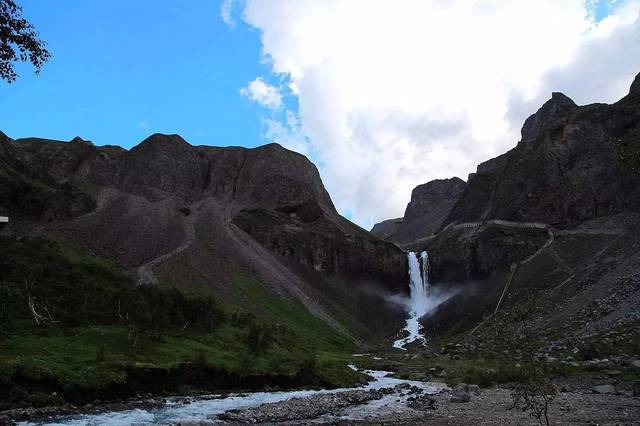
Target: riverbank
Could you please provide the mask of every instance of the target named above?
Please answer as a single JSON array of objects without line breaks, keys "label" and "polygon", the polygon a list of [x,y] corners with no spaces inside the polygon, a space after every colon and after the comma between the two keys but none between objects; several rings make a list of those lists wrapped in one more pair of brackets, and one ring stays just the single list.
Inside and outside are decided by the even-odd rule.
[{"label": "riverbank", "polygon": [[[130,424],[134,423],[157,424],[178,424],[214,421],[226,413],[231,416],[233,411],[260,407],[268,408],[276,404],[291,400],[295,402],[284,405],[286,413],[279,417],[283,422],[292,417],[302,419],[332,413],[340,409],[387,397],[392,394],[394,388],[423,393],[436,393],[447,386],[443,384],[411,381],[394,378],[388,372],[376,371],[365,371],[373,379],[368,383],[358,388],[282,391],[225,394],[188,397],[155,398],[140,400],[131,400],[120,403],[99,404],[79,407],[73,406],[62,406],[38,409],[22,409],[3,412],[0,416],[4,416],[7,422],[22,420],[32,422],[26,424],[65,424],[74,425],[97,424]],[[314,407],[319,400],[324,402],[320,411]],[[307,404],[308,398],[320,398]],[[298,414],[290,414],[291,410]]]},{"label": "riverbank", "polygon": [[[368,370],[371,382],[358,388],[261,392],[194,396],[190,397],[150,398],[98,405],[53,407],[0,413],[0,425],[3,420],[11,425],[12,419],[29,420],[39,425],[54,424],[80,425],[91,424],[162,424],[205,425],[223,422],[231,424],[387,424],[490,425],[538,425],[538,420],[517,409],[513,409],[512,390],[506,385],[484,388],[474,385],[459,384],[450,389],[445,383],[408,380],[393,377],[390,372]],[[548,416],[552,424],[634,425],[640,423],[640,399],[625,389],[599,389],[600,393],[589,387],[556,383],[559,391],[550,405]]]},{"label": "riverbank", "polygon": [[[539,425],[538,420],[517,409],[511,409],[512,403],[511,390],[503,388],[482,389],[479,394],[471,394],[469,403],[453,403],[449,392],[440,393],[429,398],[434,401],[433,405],[416,403],[406,407],[388,407],[384,410],[379,410],[364,418],[350,420],[348,424],[391,424],[468,426],[487,425]],[[548,416],[551,424],[571,425],[576,424],[618,425],[640,425],[640,398],[620,394],[614,395],[587,393],[560,392],[550,406]]]}]

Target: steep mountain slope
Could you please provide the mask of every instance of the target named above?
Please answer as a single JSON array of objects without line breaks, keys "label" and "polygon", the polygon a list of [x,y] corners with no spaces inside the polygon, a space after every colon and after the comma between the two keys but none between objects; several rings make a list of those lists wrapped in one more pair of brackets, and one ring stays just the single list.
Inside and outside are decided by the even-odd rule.
[{"label": "steep mountain slope", "polygon": [[[248,309],[261,309],[259,298],[251,296],[254,281],[287,298],[299,302],[310,312],[336,328],[360,338],[390,332],[402,315],[401,309],[386,304],[380,295],[406,291],[406,260],[403,252],[393,245],[382,241],[343,218],[337,213],[314,165],[303,156],[273,144],[253,149],[192,146],[178,136],[155,134],[129,151],[114,147],[97,147],[78,138],[68,143],[38,139],[2,140],[0,155],[6,180],[21,182],[33,179],[30,186],[42,198],[43,212],[17,208],[10,193],[0,194],[0,208],[15,218],[13,229],[51,234],[80,244],[97,254],[109,257],[133,271],[141,284],[168,284],[213,292],[228,303]],[[65,214],[48,214],[62,196],[69,198],[87,200],[83,208],[66,209]],[[380,313],[375,322],[366,317],[372,312]]]},{"label": "steep mountain slope", "polygon": [[437,231],[466,187],[465,181],[455,177],[450,179],[435,180],[415,187],[412,192],[411,199],[406,208],[404,217],[400,219],[393,219],[376,224],[371,231],[374,235],[398,244],[406,244],[433,234]]},{"label": "steep mountain slope", "polygon": [[637,231],[640,224],[640,79],[638,75],[628,96],[612,105],[577,106],[563,95],[557,94],[524,124],[519,145],[505,154],[482,164],[436,235],[410,244],[411,250],[429,250],[433,283],[445,291],[454,289],[458,293],[423,322],[429,331],[440,339],[462,341],[468,351],[508,353],[513,338],[522,332],[520,317],[525,316],[540,344],[540,356],[569,356],[568,351],[606,357],[640,352],[640,276],[640,242]]}]

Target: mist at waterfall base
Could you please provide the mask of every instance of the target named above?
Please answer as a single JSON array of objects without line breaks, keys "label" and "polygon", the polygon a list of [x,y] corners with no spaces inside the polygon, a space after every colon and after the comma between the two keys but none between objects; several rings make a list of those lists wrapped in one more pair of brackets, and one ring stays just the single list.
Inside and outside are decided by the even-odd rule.
[{"label": "mist at waterfall base", "polygon": [[422,332],[422,326],[419,320],[426,315],[434,311],[436,307],[443,303],[458,292],[456,289],[451,289],[443,290],[438,287],[432,287],[429,280],[429,260],[427,251],[422,251],[419,256],[414,252],[409,252],[408,255],[410,297],[397,295],[392,298],[394,302],[398,303],[403,305],[409,314],[405,326],[402,331],[406,336],[397,340],[393,343],[393,347],[398,349],[405,350],[405,345],[416,342],[423,345],[428,341]]}]

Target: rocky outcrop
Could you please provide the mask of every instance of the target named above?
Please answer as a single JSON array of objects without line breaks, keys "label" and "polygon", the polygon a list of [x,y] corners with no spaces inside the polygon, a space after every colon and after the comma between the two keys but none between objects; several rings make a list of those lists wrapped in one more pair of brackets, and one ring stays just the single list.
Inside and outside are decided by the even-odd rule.
[{"label": "rocky outcrop", "polygon": [[400,292],[406,291],[406,272],[404,255],[398,256],[401,251],[390,249],[390,244],[380,240],[372,238],[365,232],[354,232],[346,238],[344,232],[335,223],[323,219],[323,213],[316,204],[302,204],[277,208],[275,212],[265,209],[254,209],[242,210],[234,219],[234,223],[262,244],[279,255],[290,258],[316,271],[367,280],[374,280],[382,278],[384,282],[400,284],[393,290]]},{"label": "rocky outcrop", "polygon": [[396,218],[394,219],[389,219],[375,224],[372,228],[370,232],[378,237],[382,239],[387,240],[397,231],[403,222],[403,218]]},{"label": "rocky outcrop", "polygon": [[463,282],[469,280],[482,280],[493,277],[501,270],[508,270],[512,263],[522,261],[540,249],[550,238],[547,230],[534,228],[528,229],[513,228],[497,225],[487,225],[474,228],[447,229],[429,241],[419,243],[409,248],[417,251],[428,250],[430,259],[431,271],[431,277],[437,282]]},{"label": "rocky outcrop", "polygon": [[72,183],[52,176],[47,169],[48,161],[42,158],[34,158],[33,161],[25,162],[25,158],[29,154],[15,147],[12,140],[0,132],[0,213],[9,214],[17,219],[24,218],[45,221],[51,221],[68,219],[85,214],[93,210],[96,204],[91,195],[80,189]]},{"label": "rocky outcrop", "polygon": [[588,219],[640,209],[640,98],[634,94],[637,90],[637,77],[629,95],[613,105],[597,104],[578,107],[564,95],[557,93],[535,114],[528,118],[522,130],[522,139],[514,149],[479,166],[477,172],[469,181],[465,190],[442,224],[480,221],[490,219],[545,223],[562,228],[576,225]]},{"label": "rocky outcrop", "polygon": [[635,78],[630,87],[629,95],[636,96],[640,95],[640,74],[638,74]]},{"label": "rocky outcrop", "polygon": [[558,92],[553,92],[551,99],[546,102],[536,113],[527,118],[521,130],[522,142],[531,141],[537,139],[551,123],[563,114],[576,108],[577,106],[572,100],[563,94]]},{"label": "rocky outcrop", "polygon": [[375,225],[371,232],[380,237],[398,244],[406,244],[432,234],[439,229],[443,221],[464,190],[466,185],[462,179],[455,177],[450,179],[434,180],[418,186],[413,189],[410,201],[407,206],[402,220],[397,219],[392,224],[387,221]]}]

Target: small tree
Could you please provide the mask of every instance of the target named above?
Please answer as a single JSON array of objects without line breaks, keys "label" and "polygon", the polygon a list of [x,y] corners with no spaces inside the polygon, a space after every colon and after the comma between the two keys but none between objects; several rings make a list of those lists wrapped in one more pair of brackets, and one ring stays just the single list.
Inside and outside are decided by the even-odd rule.
[{"label": "small tree", "polygon": [[527,413],[531,416],[537,418],[540,424],[550,425],[548,414],[549,405],[553,400],[557,392],[553,384],[548,377],[542,364],[536,359],[535,352],[527,319],[528,315],[525,311],[518,311],[518,318],[521,323],[522,332],[521,336],[522,344],[522,353],[524,357],[524,373],[520,382],[516,383],[512,392],[513,404],[512,408],[518,408]]},{"label": "small tree", "polygon": [[31,62],[35,69],[36,75],[40,72],[42,65],[52,56],[45,47],[45,43],[39,39],[34,26],[21,16],[22,10],[13,0],[0,0],[0,78],[10,83],[15,81],[18,76],[14,69],[14,63],[18,61]]}]

